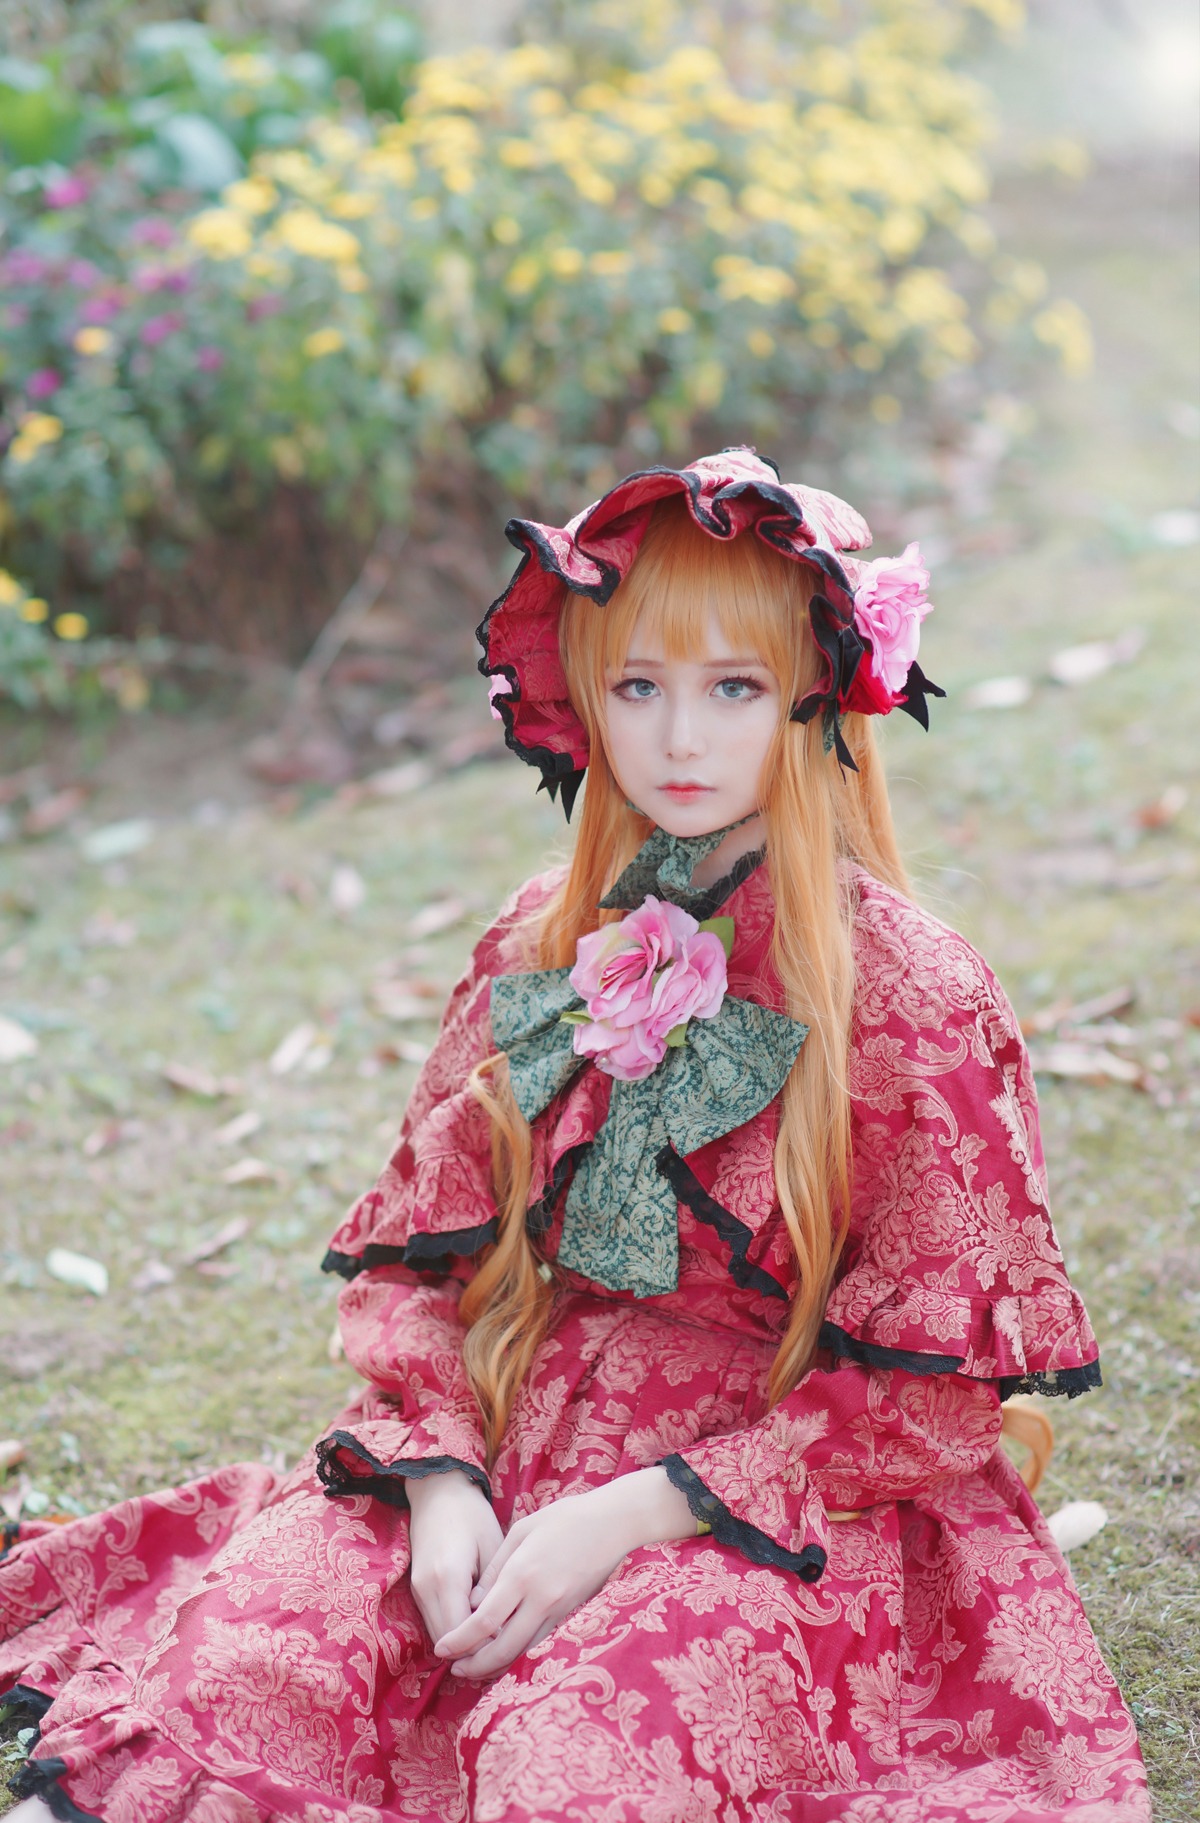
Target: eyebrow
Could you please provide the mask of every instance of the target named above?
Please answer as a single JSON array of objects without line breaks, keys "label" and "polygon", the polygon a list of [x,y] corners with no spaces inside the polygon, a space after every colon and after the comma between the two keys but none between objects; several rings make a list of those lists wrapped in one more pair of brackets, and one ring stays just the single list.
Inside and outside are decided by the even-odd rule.
[{"label": "eyebrow", "polygon": [[[768,669],[764,660],[754,656],[735,656],[727,658],[700,661],[702,669],[713,671],[740,668]],[[663,669],[666,662],[631,656],[627,656],[621,668],[626,670],[632,668],[647,670]]]}]

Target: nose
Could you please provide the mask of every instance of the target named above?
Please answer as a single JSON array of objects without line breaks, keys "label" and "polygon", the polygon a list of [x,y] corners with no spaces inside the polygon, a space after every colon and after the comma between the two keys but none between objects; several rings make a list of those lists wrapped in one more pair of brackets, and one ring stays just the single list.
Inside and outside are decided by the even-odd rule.
[{"label": "nose", "polygon": [[665,757],[672,761],[685,761],[699,757],[704,752],[704,743],[699,718],[687,692],[677,692],[669,699],[664,748]]}]

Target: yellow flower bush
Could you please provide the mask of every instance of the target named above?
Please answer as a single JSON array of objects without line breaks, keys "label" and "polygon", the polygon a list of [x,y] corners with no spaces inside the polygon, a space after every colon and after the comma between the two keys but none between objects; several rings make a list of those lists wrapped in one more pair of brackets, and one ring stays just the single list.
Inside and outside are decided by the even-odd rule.
[{"label": "yellow flower bush", "polygon": [[[973,17],[1009,32],[1021,23],[1016,0],[873,0],[851,16],[831,0],[779,27],[764,61],[735,82],[722,49],[719,10],[701,0],[597,0],[584,10],[593,56],[570,42],[436,56],[418,67],[403,118],[370,126],[317,120],[304,146],[263,153],[187,231],[200,254],[241,263],[248,282],[283,291],[305,270],[325,265],[336,288],[299,341],[310,362],[347,344],[375,349],[380,382],[405,407],[414,444],[444,445],[449,418],[471,433],[473,451],[513,489],[526,494],[595,461],[596,439],[618,440],[636,422],[640,454],[682,448],[698,420],[724,415],[730,434],[774,436],[784,419],[830,398],[865,425],[891,422],[889,401],[978,360],[989,338],[1021,327],[1079,372],[1087,332],[1057,306],[1044,307],[1033,269],[997,255],[987,218],[986,109],[980,88],[954,66],[954,55]],[[270,463],[285,477],[310,472],[294,427],[277,432]]]},{"label": "yellow flower bush", "polygon": [[26,412],[21,419],[17,432],[7,450],[8,460],[16,466],[23,466],[33,461],[41,451],[59,441],[63,434],[63,424],[61,419],[52,414],[37,412]]},{"label": "yellow flower bush", "polygon": [[[798,425],[832,428],[840,448],[875,437],[931,386],[984,360],[1002,336],[1084,373],[1091,355],[1086,320],[1072,303],[1049,297],[1042,268],[999,249],[988,217],[987,98],[955,63],[969,27],[1018,28],[1017,0],[822,0],[771,9],[772,31],[729,45],[718,0],[582,0],[564,13],[562,42],[434,57],[415,67],[400,114],[312,114],[294,144],[263,143],[215,199],[168,224],[127,198],[89,317],[52,285],[63,325],[39,346],[38,277],[28,276],[22,371],[40,378],[1,427],[0,474],[13,526],[0,526],[0,553],[53,548],[64,523],[76,529],[74,562],[102,585],[132,546],[167,535],[183,545],[231,507],[251,519],[279,487],[309,489],[329,516],[353,516],[358,529],[406,511],[419,465],[432,458],[479,463],[511,493],[550,512],[626,468],[689,452],[698,441],[775,440]],[[262,94],[267,66],[251,51],[231,58],[240,92]],[[63,640],[81,637],[68,609],[48,622]],[[17,270],[32,276],[47,260],[16,249]],[[25,595],[0,628],[33,616]],[[92,250],[112,222],[88,222]]]},{"label": "yellow flower bush", "polygon": [[110,332],[99,326],[85,326],[77,331],[73,338],[73,346],[78,353],[87,356],[101,356],[111,352],[114,345],[114,338]]},{"label": "yellow flower bush", "polygon": [[313,332],[306,337],[303,345],[304,353],[314,360],[339,351],[345,347],[345,337],[340,330],[332,326],[326,326]]}]

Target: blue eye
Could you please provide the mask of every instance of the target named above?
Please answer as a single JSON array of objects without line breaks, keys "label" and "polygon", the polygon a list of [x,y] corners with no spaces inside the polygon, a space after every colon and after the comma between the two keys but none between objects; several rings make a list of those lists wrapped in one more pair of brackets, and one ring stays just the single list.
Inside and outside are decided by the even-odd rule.
[{"label": "blue eye", "polygon": [[730,677],[719,680],[716,689],[726,701],[740,701],[751,700],[763,694],[762,686],[754,679],[743,677]]},{"label": "blue eye", "polygon": [[633,677],[622,680],[616,687],[614,693],[625,700],[648,700],[656,691],[657,687],[651,679]]}]

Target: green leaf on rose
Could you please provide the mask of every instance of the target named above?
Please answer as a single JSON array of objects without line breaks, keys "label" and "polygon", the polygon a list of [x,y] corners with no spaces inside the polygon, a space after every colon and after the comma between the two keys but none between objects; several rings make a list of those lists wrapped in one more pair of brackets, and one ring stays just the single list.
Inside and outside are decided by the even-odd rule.
[{"label": "green leaf on rose", "polygon": [[688,1022],[685,1021],[671,1028],[666,1035],[665,1043],[668,1048],[681,1048],[686,1042]]},{"label": "green leaf on rose", "polygon": [[591,1023],[591,1016],[584,1010],[569,1010],[559,1015],[559,1023],[570,1025],[585,1025]]}]

